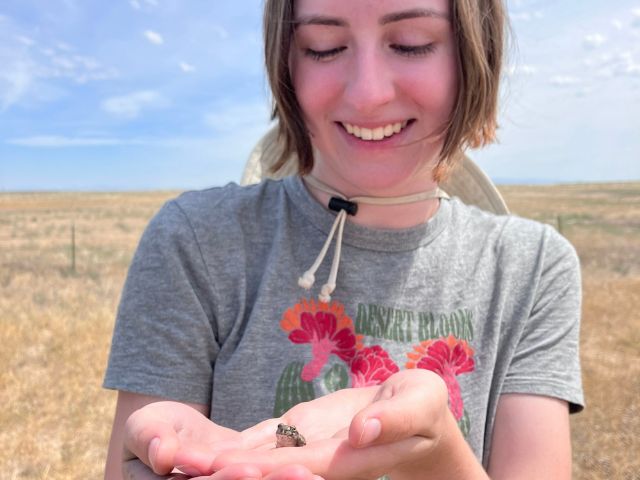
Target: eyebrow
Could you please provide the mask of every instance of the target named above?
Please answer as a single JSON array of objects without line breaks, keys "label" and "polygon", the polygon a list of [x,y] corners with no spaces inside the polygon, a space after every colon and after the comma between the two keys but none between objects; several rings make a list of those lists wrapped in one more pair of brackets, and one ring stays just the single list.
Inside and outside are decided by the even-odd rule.
[{"label": "eyebrow", "polygon": [[321,15],[315,15],[311,15],[303,16],[299,18],[294,21],[294,27],[296,28],[300,26],[307,25],[335,26],[338,27],[347,27],[348,23],[344,20],[336,17],[332,17]]},{"label": "eyebrow", "polygon": [[449,20],[449,16],[445,13],[436,11],[436,10],[428,8],[417,8],[413,9],[391,13],[385,15],[379,20],[380,25],[383,25],[408,19],[419,18],[425,17]]},{"label": "eyebrow", "polygon": [[[420,18],[433,18],[449,20],[449,16],[445,13],[439,12],[433,9],[427,8],[417,8],[413,9],[390,13],[381,17],[379,21],[379,25],[386,25],[392,23],[409,19]],[[294,21],[294,28],[305,25],[313,25],[328,26],[345,27],[349,26],[348,22],[341,18],[322,15],[312,15],[302,16]]]}]

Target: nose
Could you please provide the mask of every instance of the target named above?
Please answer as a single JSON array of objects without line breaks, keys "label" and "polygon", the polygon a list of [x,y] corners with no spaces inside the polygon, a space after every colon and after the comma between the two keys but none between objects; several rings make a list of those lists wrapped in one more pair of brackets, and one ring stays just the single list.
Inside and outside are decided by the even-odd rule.
[{"label": "nose", "polygon": [[385,62],[384,53],[372,49],[355,54],[352,58],[352,63],[346,83],[344,94],[344,100],[350,104],[355,111],[365,114],[374,112],[380,107],[388,103],[395,97],[396,93],[392,69]]}]

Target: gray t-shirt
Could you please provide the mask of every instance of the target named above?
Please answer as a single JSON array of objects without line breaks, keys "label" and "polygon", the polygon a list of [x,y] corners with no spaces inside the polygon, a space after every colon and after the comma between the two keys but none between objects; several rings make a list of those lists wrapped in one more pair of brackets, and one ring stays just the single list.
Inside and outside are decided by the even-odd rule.
[{"label": "gray t-shirt", "polygon": [[581,292],[578,257],[570,244],[551,227],[513,216],[495,216],[455,200],[442,200],[437,214],[424,225],[402,230],[373,229],[346,223],[337,286],[329,304],[318,302],[317,295],[329,272],[332,250],[316,274],[316,285],[308,292],[297,285],[298,277],[313,263],[330,230],[336,215],[312,198],[298,176],[246,187],[234,185],[184,194],[164,206],[147,227],[131,265],[121,301],[104,386],[110,388],[211,405],[211,418],[218,423],[238,430],[280,414],[293,405],[341,388],[378,384],[400,368],[426,368],[439,373],[448,385],[450,407],[477,457],[486,465],[498,399],[502,393],[523,393],[550,396],[569,401],[572,412],[581,409],[583,402],[578,349]]}]

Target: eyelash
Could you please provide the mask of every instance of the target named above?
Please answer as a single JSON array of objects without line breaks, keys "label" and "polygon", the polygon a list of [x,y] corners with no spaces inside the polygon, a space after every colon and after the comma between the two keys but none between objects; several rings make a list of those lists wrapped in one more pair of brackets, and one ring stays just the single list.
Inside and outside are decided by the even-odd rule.
[{"label": "eyelash", "polygon": [[[417,57],[425,55],[432,52],[435,48],[435,44],[433,43],[417,46],[410,46],[394,44],[390,45],[391,49],[395,51],[399,54],[408,57]],[[316,61],[328,60],[336,56],[348,48],[346,47],[338,47],[334,49],[319,51],[308,48],[304,51],[305,55]]]},{"label": "eyelash", "polygon": [[319,61],[327,60],[337,55],[346,49],[346,47],[340,47],[332,49],[321,51],[317,51],[309,48],[305,49],[305,54],[314,60]]},{"label": "eyelash", "polygon": [[418,46],[414,46],[396,45],[398,44],[391,45],[391,48],[400,54],[409,57],[423,56],[434,51],[435,47],[435,43],[430,43],[423,45]]}]

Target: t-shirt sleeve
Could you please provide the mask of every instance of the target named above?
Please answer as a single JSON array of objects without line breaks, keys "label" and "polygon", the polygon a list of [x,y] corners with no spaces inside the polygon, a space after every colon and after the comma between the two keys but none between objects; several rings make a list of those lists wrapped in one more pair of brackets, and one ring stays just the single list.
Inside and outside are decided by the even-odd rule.
[{"label": "t-shirt sleeve", "polygon": [[214,314],[215,292],[196,237],[187,216],[174,200],[166,204],[152,220],[144,232],[128,272],[118,311],[104,384],[107,388],[163,397],[177,401],[210,404],[214,363],[219,350]]},{"label": "t-shirt sleeve", "polygon": [[502,393],[525,393],[549,396],[569,401],[571,413],[583,410],[584,405],[579,354],[579,338],[581,307],[581,284],[579,260],[575,250],[567,240],[550,227],[545,226],[540,257],[540,270],[533,307],[529,317],[522,329],[518,343],[503,385]]}]

